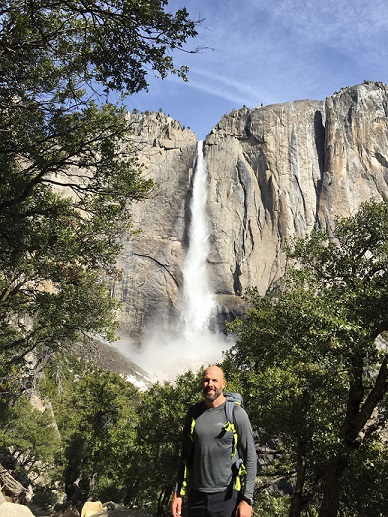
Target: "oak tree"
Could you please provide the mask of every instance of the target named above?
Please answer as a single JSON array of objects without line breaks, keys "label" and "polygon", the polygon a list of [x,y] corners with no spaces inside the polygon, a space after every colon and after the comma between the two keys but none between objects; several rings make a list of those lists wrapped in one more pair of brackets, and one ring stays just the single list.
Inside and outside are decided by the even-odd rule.
[{"label": "oak tree", "polygon": [[149,0],[145,2],[134,0],[65,0],[10,0],[0,6],[0,342],[0,355],[5,377],[9,362],[18,363],[31,350],[57,347],[80,338],[86,333],[114,337],[116,304],[109,294],[109,279],[120,273],[115,268],[120,238],[130,225],[129,204],[148,195],[152,186],[151,182],[143,178],[131,140],[131,127],[121,102],[111,100],[147,88],[147,73],[153,73],[162,78],[171,73],[186,79],[187,67],[175,67],[171,52],[178,50],[187,51],[187,42],[196,35],[196,22],[191,20],[185,8],[170,12],[167,0]]},{"label": "oak tree", "polygon": [[263,296],[253,289],[249,296],[251,307],[246,320],[233,323],[230,328],[238,333],[238,341],[227,359],[244,371],[245,391],[258,402],[249,410],[253,423],[278,439],[284,448],[283,463],[285,477],[295,472],[294,491],[289,516],[297,516],[309,502],[319,506],[319,517],[333,517],[349,503],[342,495],[343,485],[349,487],[350,477],[349,462],[353,466],[366,457],[363,453],[374,443],[373,450],[378,450],[386,422],[388,368],[388,350],[384,335],[388,327],[388,203],[371,201],[363,204],[355,215],[337,220],[335,227],[326,232],[317,230],[305,238],[297,240],[287,250],[291,264],[280,284]]}]

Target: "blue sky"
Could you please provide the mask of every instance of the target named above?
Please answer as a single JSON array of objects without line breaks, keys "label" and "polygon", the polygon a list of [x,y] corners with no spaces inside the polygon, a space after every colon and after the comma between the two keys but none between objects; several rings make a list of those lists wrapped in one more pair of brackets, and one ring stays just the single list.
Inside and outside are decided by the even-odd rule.
[{"label": "blue sky", "polygon": [[225,114],[244,105],[250,108],[265,105],[304,99],[323,100],[343,87],[361,83],[365,80],[388,82],[388,4],[385,0],[243,0],[170,0],[166,8],[171,11],[185,6],[193,19],[204,18],[199,31],[199,37],[189,43],[189,50],[198,46],[209,47],[196,54],[178,52],[175,56],[176,64],[187,64],[190,68],[188,84],[173,75],[162,81],[151,76],[149,90],[131,97],[125,101],[128,109],[156,111],[160,109],[194,131],[199,139],[203,139]]}]

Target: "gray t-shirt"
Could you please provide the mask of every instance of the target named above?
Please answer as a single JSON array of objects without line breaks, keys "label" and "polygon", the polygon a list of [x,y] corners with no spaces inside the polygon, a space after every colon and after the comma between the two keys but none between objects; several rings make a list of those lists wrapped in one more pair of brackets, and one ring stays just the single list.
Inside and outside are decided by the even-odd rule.
[{"label": "gray t-shirt", "polygon": [[[233,432],[224,430],[226,422],[225,403],[217,407],[206,409],[202,406],[202,411],[196,420],[192,436],[194,449],[190,471],[189,486],[201,492],[210,493],[225,491],[233,485],[234,479],[232,466],[238,457],[238,451],[232,458],[233,444]],[[257,461],[255,445],[248,416],[244,409],[236,404],[234,408],[234,422],[239,439],[238,448],[242,455],[247,472],[244,484],[244,496],[253,497]]]}]

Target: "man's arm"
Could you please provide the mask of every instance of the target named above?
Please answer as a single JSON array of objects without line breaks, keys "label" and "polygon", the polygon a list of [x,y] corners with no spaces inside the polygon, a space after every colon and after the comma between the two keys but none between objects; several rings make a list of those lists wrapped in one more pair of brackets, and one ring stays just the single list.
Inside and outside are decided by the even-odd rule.
[{"label": "man's arm", "polygon": [[[241,407],[237,406],[235,409],[235,421],[239,442],[239,450],[243,457],[243,460],[246,471],[244,482],[244,486],[242,495],[249,499],[253,498],[255,482],[257,470],[257,458],[256,449],[251,426],[248,415]],[[250,506],[247,502],[242,501],[243,505]]]},{"label": "man's arm", "polygon": [[238,445],[240,454],[243,456],[243,461],[246,471],[243,488],[242,499],[238,505],[236,512],[236,517],[252,517],[252,509],[255,481],[257,470],[257,458],[256,449],[251,426],[248,415],[242,407],[235,407],[235,423],[239,441]]}]

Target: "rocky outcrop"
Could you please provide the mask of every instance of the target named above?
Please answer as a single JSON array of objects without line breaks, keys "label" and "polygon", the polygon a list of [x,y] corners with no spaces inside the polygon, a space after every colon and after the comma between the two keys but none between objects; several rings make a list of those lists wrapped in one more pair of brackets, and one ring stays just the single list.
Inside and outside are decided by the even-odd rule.
[{"label": "rocky outcrop", "polygon": [[367,82],[362,85],[346,88],[326,100],[326,123],[325,166],[322,181],[322,192],[318,199],[318,215],[322,225],[332,221],[334,215],[345,216],[354,212],[362,202],[368,199],[388,200],[388,86],[382,83]]},{"label": "rocky outcrop", "polygon": [[[303,235],[314,227],[328,228],[336,217],[350,215],[367,199],[388,199],[388,85],[368,82],[361,85],[345,88],[323,101],[306,100],[250,109],[244,107],[227,115],[214,127],[204,143],[208,174],[208,207],[211,249],[208,262],[210,284],[217,295],[223,318],[232,317],[243,310],[242,296],[248,287],[256,285],[262,294],[281,276],[285,260],[282,248],[284,241]],[[123,303],[121,322],[123,333],[139,337],[145,326],[157,321],[160,327],[171,325],[179,310],[182,282],[180,267],[188,245],[189,204],[197,143],[195,135],[161,113],[130,114],[136,129],[136,141],[142,146],[141,155],[146,174],[155,180],[155,189],[150,199],[133,207],[134,227],[141,227],[141,234],[127,237],[121,262],[124,272],[124,281],[115,287],[115,294]]]}]

